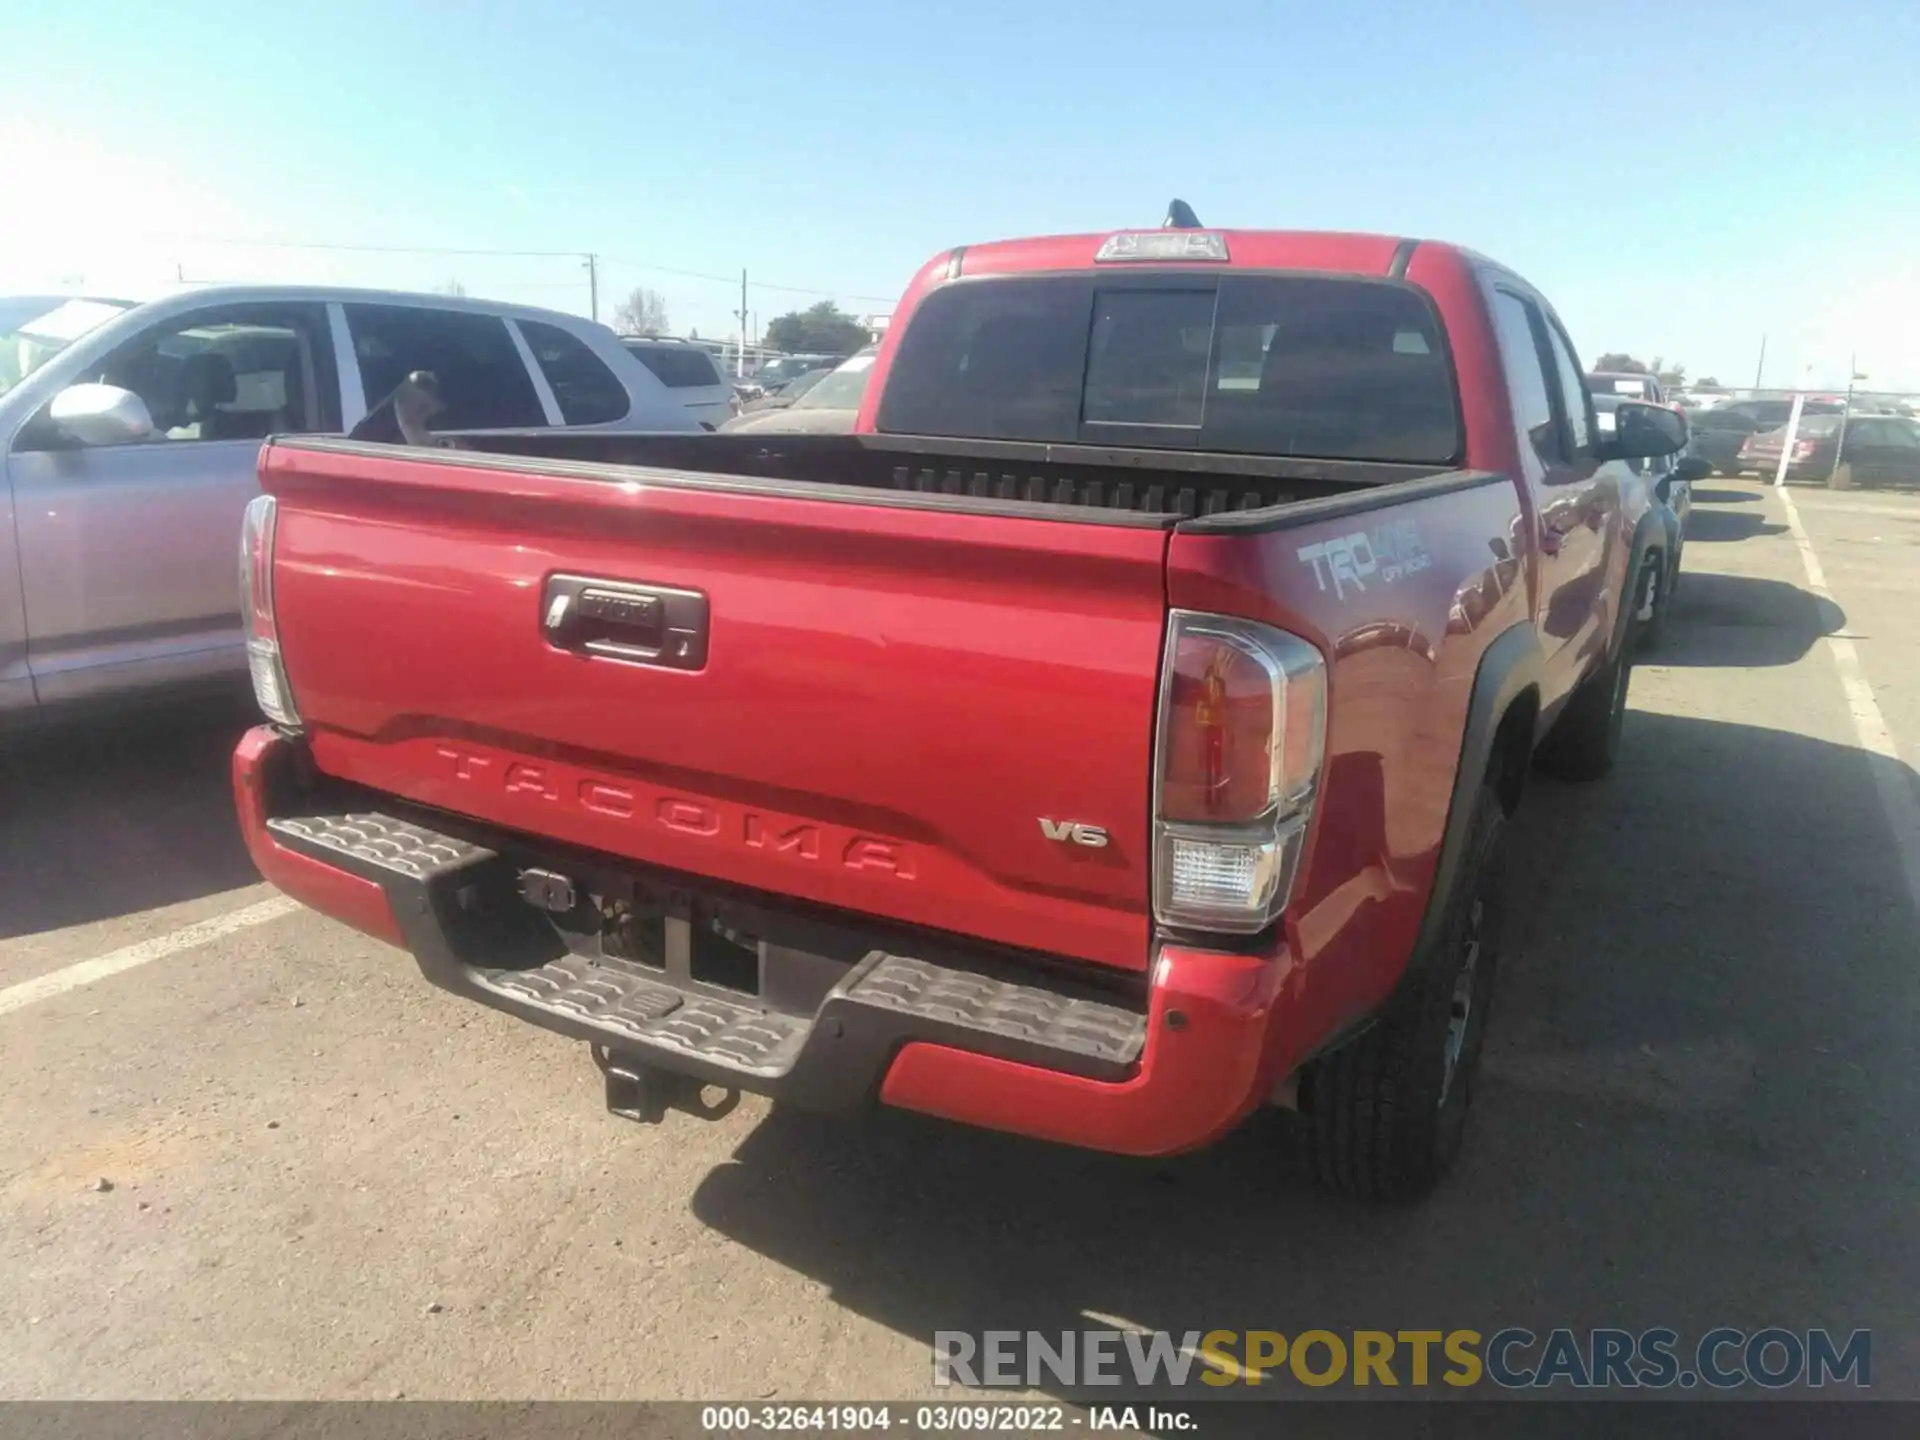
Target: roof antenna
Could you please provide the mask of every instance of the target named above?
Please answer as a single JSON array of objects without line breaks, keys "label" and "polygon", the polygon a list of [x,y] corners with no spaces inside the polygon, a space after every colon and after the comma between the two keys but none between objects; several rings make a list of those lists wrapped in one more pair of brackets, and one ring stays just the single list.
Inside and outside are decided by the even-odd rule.
[{"label": "roof antenna", "polygon": [[1201,224],[1191,207],[1184,201],[1176,198],[1170,202],[1165,219],[1160,228],[1189,229],[1200,229]]}]

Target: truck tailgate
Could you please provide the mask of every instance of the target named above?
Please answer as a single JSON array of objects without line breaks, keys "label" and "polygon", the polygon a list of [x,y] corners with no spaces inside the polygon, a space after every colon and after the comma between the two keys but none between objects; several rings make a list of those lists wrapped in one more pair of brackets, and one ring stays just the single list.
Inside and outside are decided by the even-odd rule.
[{"label": "truck tailgate", "polygon": [[[1118,967],[1143,969],[1148,959],[1148,814],[1156,687],[1164,629],[1164,524],[1146,515],[850,495],[779,493],[668,476],[507,469],[414,451],[272,444],[262,455],[262,484],[279,498],[273,577],[281,650],[318,767],[330,775],[518,831],[812,902]],[[1105,829],[1108,844],[1073,843],[1074,824]],[[665,645],[664,661],[635,663],[633,643]],[[548,629],[559,593],[575,608]]]}]

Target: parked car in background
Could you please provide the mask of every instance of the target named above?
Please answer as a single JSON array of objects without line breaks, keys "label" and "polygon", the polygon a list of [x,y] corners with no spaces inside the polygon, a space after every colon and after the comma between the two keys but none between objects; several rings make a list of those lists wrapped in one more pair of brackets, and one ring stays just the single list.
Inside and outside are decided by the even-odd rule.
[{"label": "parked car in background", "polygon": [[1703,413],[1730,402],[1731,397],[1724,392],[1716,391],[1700,392],[1691,390],[1672,397],[1678,404],[1691,413]]},{"label": "parked car in background", "polygon": [[655,376],[696,419],[710,428],[716,428],[735,413],[736,401],[732,379],[723,374],[712,352],[688,341],[661,337],[622,337],[620,344]]},{"label": "parked car in background", "polygon": [[[1780,397],[1735,401],[1719,408],[1725,412],[1747,415],[1757,422],[1759,431],[1765,431],[1784,426],[1792,416],[1793,399]],[[1845,407],[1842,402],[1834,400],[1809,398],[1803,402],[1802,416],[1839,415]]]},{"label": "parked car in background", "polygon": [[[1680,577],[1691,512],[1691,484],[1713,474],[1710,463],[1689,452],[1625,461],[1632,470],[1646,480],[1663,511],[1669,534],[1664,566],[1652,576],[1639,597],[1636,618],[1641,625],[1640,636],[1643,643],[1654,643],[1660,636]],[[1613,435],[1619,405],[1628,396],[1599,394],[1593,395],[1597,432],[1604,437]]]},{"label": "parked car in background", "polygon": [[738,412],[741,416],[786,408],[810,391],[812,387],[833,372],[825,367],[806,373],[786,383],[771,394],[756,388],[750,398],[744,398]]},{"label": "parked car in background", "polygon": [[1593,372],[1585,376],[1589,390],[1595,397],[1610,396],[1663,405],[1672,404],[1658,378],[1650,374],[1623,372]]},{"label": "parked car in background", "polygon": [[[1787,467],[1787,478],[1824,482],[1836,489],[1849,489],[1861,484],[1920,484],[1920,421],[1890,416],[1843,416],[1822,414],[1801,418]],[[1787,436],[1785,426],[1749,437],[1739,455],[1742,465],[1768,476],[1775,475]]]},{"label": "parked car in background", "polygon": [[1711,409],[1692,412],[1689,417],[1692,437],[1689,451],[1710,465],[1716,473],[1730,478],[1742,473],[1740,451],[1743,444],[1762,427],[1753,415],[1732,404],[1724,404]]},{"label": "parked car in background", "polygon": [[[1791,416],[1792,400],[1762,399],[1727,402],[1691,415],[1692,439],[1689,452],[1707,461],[1718,474],[1732,478],[1755,466],[1742,460],[1742,448],[1751,437],[1783,426]],[[1810,401],[1804,405],[1804,416],[1837,415],[1843,407],[1826,402]]]},{"label": "parked car in background", "polygon": [[792,383],[779,395],[760,402],[764,409],[749,408],[719,428],[726,433],[852,433],[878,349],[877,345],[859,352],[831,371],[816,372]]},{"label": "parked car in background", "polygon": [[777,356],[763,363],[751,377],[765,395],[778,393],[784,386],[810,372],[831,370],[847,357],[837,355],[804,354]]},{"label": "parked car in background", "polygon": [[0,710],[19,710],[243,673],[247,663],[230,563],[245,506],[258,492],[256,468],[262,440],[270,434],[344,433],[417,369],[434,373],[447,406],[436,428],[468,432],[536,428],[698,431],[698,424],[605,327],[572,315],[446,296],[299,287],[228,286],[182,291],[147,304],[67,298],[22,307],[0,300],[0,442],[5,457],[0,509]]}]

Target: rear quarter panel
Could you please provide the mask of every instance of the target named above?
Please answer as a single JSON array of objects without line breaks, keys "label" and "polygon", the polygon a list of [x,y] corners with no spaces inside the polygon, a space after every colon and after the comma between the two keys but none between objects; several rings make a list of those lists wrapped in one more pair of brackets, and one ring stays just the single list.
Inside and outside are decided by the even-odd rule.
[{"label": "rear quarter panel", "polygon": [[1172,606],[1255,618],[1303,637],[1319,648],[1330,667],[1326,765],[1299,887],[1283,924],[1282,993],[1268,1052],[1275,1079],[1385,1000],[1402,974],[1427,906],[1458,772],[1469,703],[1482,655],[1494,637],[1529,618],[1518,490],[1504,475],[1486,475],[1479,484],[1409,502],[1236,533],[1177,533],[1170,546],[1168,584]]}]

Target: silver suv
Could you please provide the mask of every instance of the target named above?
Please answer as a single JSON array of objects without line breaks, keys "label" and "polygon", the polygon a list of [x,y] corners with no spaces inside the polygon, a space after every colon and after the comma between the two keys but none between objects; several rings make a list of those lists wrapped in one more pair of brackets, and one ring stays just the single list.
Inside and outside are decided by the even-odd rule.
[{"label": "silver suv", "polygon": [[447,431],[551,427],[692,431],[699,425],[607,327],[567,314],[451,297],[339,289],[245,286],[190,290],[151,302],[0,296],[0,712],[245,672],[246,661],[233,576],[242,512],[257,490],[256,459],[264,437],[277,433],[344,433],[415,369],[434,372],[447,405],[434,428]]},{"label": "silver suv", "polygon": [[689,341],[659,337],[622,337],[621,345],[654,375],[691,414],[708,429],[716,429],[734,413],[735,387],[721,372],[711,352]]}]

